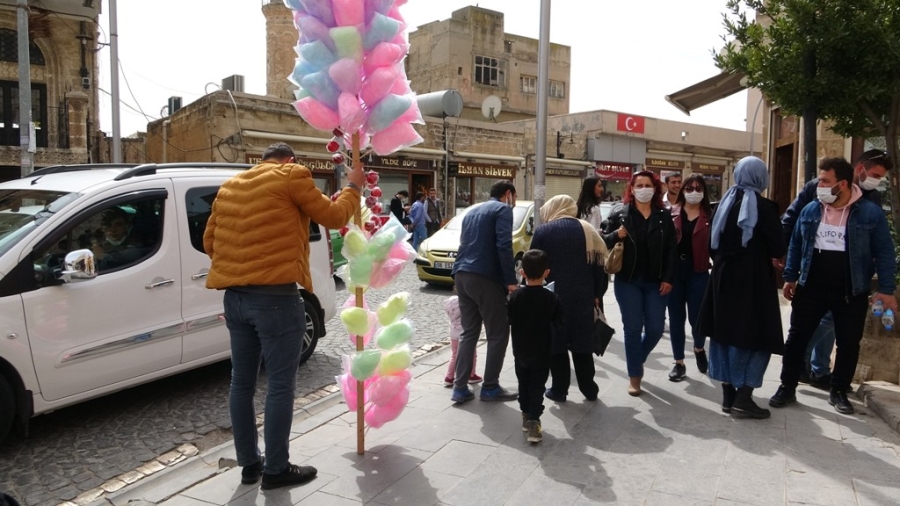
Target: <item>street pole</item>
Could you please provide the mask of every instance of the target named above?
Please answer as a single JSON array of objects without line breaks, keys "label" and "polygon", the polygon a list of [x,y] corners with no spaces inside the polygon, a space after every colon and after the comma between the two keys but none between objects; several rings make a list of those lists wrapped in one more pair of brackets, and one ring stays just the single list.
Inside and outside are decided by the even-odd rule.
[{"label": "street pole", "polygon": [[548,98],[549,94],[549,64],[551,0],[541,0],[539,52],[539,62],[537,90],[538,97],[537,106],[535,171],[534,188],[534,223],[535,227],[541,223],[539,211],[544,202],[546,190],[545,177],[545,169],[547,154]]},{"label": "street pole", "polygon": [[117,18],[117,0],[109,0],[109,16],[111,60],[111,97],[112,103],[111,107],[112,121],[112,163],[122,163],[120,120],[119,74],[118,41]]},{"label": "street pole", "polygon": [[21,177],[27,177],[33,170],[33,158],[31,125],[32,121],[31,83],[30,74],[30,52],[28,16],[29,12],[27,0],[17,0],[17,30],[18,56],[19,124],[21,159]]}]

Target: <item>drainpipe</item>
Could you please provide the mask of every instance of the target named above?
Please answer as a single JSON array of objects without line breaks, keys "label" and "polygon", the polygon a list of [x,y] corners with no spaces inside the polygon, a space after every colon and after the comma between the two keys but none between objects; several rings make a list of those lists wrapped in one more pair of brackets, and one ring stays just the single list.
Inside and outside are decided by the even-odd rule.
[{"label": "drainpipe", "polygon": [[[29,10],[27,0],[17,0],[17,31],[18,53],[18,68],[19,76],[18,80],[19,124],[21,159],[21,177],[27,177],[33,170],[33,152],[31,146],[33,142],[31,129],[32,123],[31,83],[30,74],[30,47],[28,34],[29,30],[28,18]],[[46,128],[46,124],[41,126]]]},{"label": "drainpipe", "polygon": [[164,120],[162,124],[162,140],[163,138],[162,147],[162,159],[161,163],[168,163],[167,157],[168,135],[168,128],[171,120]]}]

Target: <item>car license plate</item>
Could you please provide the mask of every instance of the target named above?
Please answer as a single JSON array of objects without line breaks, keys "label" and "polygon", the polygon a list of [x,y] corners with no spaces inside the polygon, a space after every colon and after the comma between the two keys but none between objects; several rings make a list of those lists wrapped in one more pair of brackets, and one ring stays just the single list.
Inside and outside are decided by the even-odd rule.
[{"label": "car license plate", "polygon": [[449,270],[453,268],[453,263],[451,262],[435,262],[434,266],[438,269],[445,269]]}]

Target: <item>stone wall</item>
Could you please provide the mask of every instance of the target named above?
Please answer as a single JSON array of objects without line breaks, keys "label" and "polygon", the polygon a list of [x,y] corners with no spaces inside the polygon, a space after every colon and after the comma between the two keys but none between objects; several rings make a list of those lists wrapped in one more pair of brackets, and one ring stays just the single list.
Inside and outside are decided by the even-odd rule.
[{"label": "stone wall", "polygon": [[[867,381],[886,381],[896,384],[900,383],[900,327],[900,315],[895,315],[896,321],[893,331],[886,331],[879,318],[874,317],[870,312],[864,328],[863,338],[860,344],[860,354],[854,382],[859,383]],[[900,297],[900,289],[894,295]]]}]

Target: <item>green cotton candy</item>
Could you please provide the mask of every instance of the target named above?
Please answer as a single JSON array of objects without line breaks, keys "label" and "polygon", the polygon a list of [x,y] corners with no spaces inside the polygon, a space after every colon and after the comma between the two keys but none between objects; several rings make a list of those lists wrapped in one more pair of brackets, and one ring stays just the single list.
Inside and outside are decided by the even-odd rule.
[{"label": "green cotton candy", "polygon": [[385,350],[389,350],[406,343],[413,337],[414,330],[410,321],[404,319],[382,328],[377,332],[375,338],[377,347]]},{"label": "green cotton candy", "polygon": [[406,369],[410,366],[412,358],[408,347],[405,346],[399,349],[383,353],[380,363],[378,365],[378,375],[385,376],[394,375]]},{"label": "green cotton candy", "polygon": [[348,261],[348,267],[350,280],[350,284],[357,287],[368,287],[371,281],[372,271],[375,263],[374,258],[370,255],[362,255],[357,258]]},{"label": "green cotton candy", "polygon": [[376,312],[379,323],[385,327],[389,326],[401,318],[406,314],[408,306],[409,296],[409,292],[399,292],[391,296],[377,308]]},{"label": "green cotton candy", "polygon": [[395,241],[394,235],[380,234],[376,234],[369,242],[367,253],[372,255],[377,263],[386,259],[390,253]]},{"label": "green cotton candy", "polygon": [[343,250],[342,252],[345,258],[351,259],[356,258],[362,255],[366,252],[368,246],[368,242],[363,232],[358,229],[352,229],[345,234]]},{"label": "green cotton candy", "polygon": [[330,28],[329,33],[334,43],[337,59],[349,58],[361,64],[363,60],[363,45],[362,38],[357,28],[353,26]]},{"label": "green cotton candy", "polygon": [[352,360],[350,370],[351,376],[358,381],[364,381],[373,376],[382,358],[382,352],[378,350],[366,350],[357,354]]},{"label": "green cotton candy", "polygon": [[350,335],[359,336],[363,336],[367,334],[369,330],[369,312],[363,308],[353,307],[342,309],[340,317]]}]

